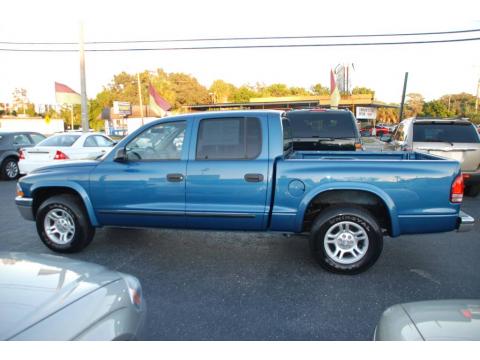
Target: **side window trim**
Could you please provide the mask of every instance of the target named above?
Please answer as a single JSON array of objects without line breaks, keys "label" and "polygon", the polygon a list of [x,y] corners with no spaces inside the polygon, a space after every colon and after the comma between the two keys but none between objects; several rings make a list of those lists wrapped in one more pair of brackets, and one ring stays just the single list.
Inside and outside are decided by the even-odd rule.
[{"label": "side window trim", "polygon": [[[98,145],[95,138],[95,135],[91,135],[89,136],[85,139],[85,140],[83,144],[83,147],[98,147]],[[93,141],[93,145],[87,145],[88,140],[89,141]]]},{"label": "side window trim", "polygon": [[142,162],[162,162],[181,161],[183,156],[186,152],[186,148],[188,148],[187,143],[189,141],[185,141],[187,137],[187,132],[189,128],[189,122],[184,118],[174,121],[170,121],[153,124],[142,131],[124,145],[123,148],[126,150],[129,144],[142,135],[156,126],[172,124],[178,124],[182,123],[185,124],[184,133],[184,138],[180,155],[179,159],[128,159],[127,162],[133,162],[137,163]]},{"label": "side window trim", "polygon": [[[197,161],[249,161],[258,159],[262,155],[263,141],[263,135],[262,124],[261,119],[255,116],[247,117],[249,116],[225,116],[221,117],[215,117],[199,118],[198,121],[197,130],[194,153],[194,160]],[[219,158],[207,159],[198,157],[198,152],[200,141],[200,137],[202,122],[210,120],[233,119],[243,119],[244,137],[244,149],[245,155],[247,152],[247,133],[246,135],[247,127],[247,119],[253,119],[257,122],[260,133],[260,143],[258,147],[258,152],[254,157],[248,158],[244,157],[238,158]]]}]

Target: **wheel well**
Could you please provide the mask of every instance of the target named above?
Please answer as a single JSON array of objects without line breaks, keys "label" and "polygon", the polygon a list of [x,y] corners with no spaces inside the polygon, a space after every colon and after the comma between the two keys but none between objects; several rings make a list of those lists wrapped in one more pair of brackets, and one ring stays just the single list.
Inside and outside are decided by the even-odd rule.
[{"label": "wheel well", "polygon": [[45,187],[47,188],[42,188],[34,191],[32,195],[33,201],[33,208],[32,208],[34,216],[35,216],[38,209],[43,202],[52,196],[65,194],[72,195],[78,198],[83,206],[83,201],[80,195],[74,190],[70,188],[66,187]]},{"label": "wheel well", "polygon": [[318,214],[325,209],[331,206],[337,205],[354,206],[363,208],[368,210],[377,220],[382,229],[386,230],[388,234],[391,234],[391,220],[389,211],[384,201],[377,195],[367,191],[357,190],[331,190],[320,193],[312,199],[308,206],[304,216],[303,225],[303,231],[306,232],[310,231],[313,221]]},{"label": "wheel well", "polygon": [[14,159],[18,161],[19,160],[19,156],[17,156],[12,154],[7,156],[0,162],[1,166],[2,165],[9,159]]}]

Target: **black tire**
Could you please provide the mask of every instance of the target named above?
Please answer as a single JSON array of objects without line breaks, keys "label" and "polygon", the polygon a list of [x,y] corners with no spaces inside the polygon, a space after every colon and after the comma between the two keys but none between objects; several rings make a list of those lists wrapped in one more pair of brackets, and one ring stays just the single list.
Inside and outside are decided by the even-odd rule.
[{"label": "black tire", "polygon": [[478,184],[474,185],[470,185],[466,187],[465,191],[465,195],[470,197],[474,197],[478,195],[480,192],[480,185]]},{"label": "black tire", "polygon": [[[315,259],[322,268],[331,272],[351,275],[360,273],[365,271],[373,265],[381,254],[383,247],[383,233],[378,223],[373,215],[367,209],[344,206],[334,206],[326,209],[319,214],[313,223],[310,234],[310,248]],[[367,236],[367,241],[363,240],[356,240],[348,238],[341,245],[349,248],[348,252],[342,249],[342,256],[346,256],[342,261],[351,263],[341,263],[334,258],[331,254],[341,248],[337,243],[337,238],[327,243],[327,232],[332,237],[340,236],[340,231],[332,235],[328,230],[335,230],[335,226],[340,227],[346,224],[347,228],[346,237],[350,232],[351,236],[358,231],[351,232],[357,229],[361,234],[362,228],[364,233],[363,237]],[[351,248],[355,244],[363,249],[362,254],[354,255]],[[329,254],[327,250],[327,246],[331,253]],[[355,260],[357,256],[359,260]]]},{"label": "black tire", "polygon": [[5,159],[2,163],[0,167],[0,177],[4,180],[15,180],[19,177],[19,173],[18,160],[14,157],[10,157]]},{"label": "black tire", "polygon": [[[73,195],[65,194],[51,197],[44,201],[40,206],[36,214],[36,223],[37,231],[43,243],[50,249],[56,252],[63,253],[72,253],[80,251],[90,244],[93,239],[95,233],[95,229],[90,222],[88,216],[80,199]],[[44,224],[45,218],[50,211],[57,209],[65,212],[72,218],[74,225],[74,233],[72,238],[69,242],[62,244],[52,241],[47,234]]]}]

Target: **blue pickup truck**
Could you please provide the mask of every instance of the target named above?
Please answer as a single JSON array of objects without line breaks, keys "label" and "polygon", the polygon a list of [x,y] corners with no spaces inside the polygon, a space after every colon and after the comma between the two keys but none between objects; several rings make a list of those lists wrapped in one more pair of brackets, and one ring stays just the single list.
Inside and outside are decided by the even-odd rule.
[{"label": "blue pickup truck", "polygon": [[124,139],[109,153],[96,161],[71,162],[61,161],[55,165],[36,170],[18,181],[16,203],[24,218],[36,221],[39,236],[46,246],[57,252],[78,252],[93,240],[95,228],[105,226],[148,227],[191,229],[257,231],[275,231],[287,233],[309,233],[311,250],[318,263],[327,270],[339,273],[354,274],[365,270],[375,263],[382,250],[384,234],[395,238],[399,235],[467,230],[473,226],[474,219],[460,211],[463,194],[463,180],[458,162],[418,152],[355,152],[295,151],[292,147],[291,132],[288,119],[282,111],[231,111],[188,114],[163,118],[147,124]]}]

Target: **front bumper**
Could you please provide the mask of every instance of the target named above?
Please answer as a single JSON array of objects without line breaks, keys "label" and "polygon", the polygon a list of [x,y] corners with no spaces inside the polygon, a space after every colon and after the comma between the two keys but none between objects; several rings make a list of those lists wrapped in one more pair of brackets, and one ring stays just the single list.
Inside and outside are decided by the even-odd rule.
[{"label": "front bumper", "polygon": [[34,221],[35,219],[33,213],[33,198],[19,197],[18,196],[15,198],[15,202],[20,213],[24,219]]},{"label": "front bumper", "polygon": [[460,232],[467,232],[472,230],[474,226],[475,222],[475,219],[469,215],[462,211],[460,211],[459,216],[457,222],[457,231]]}]

